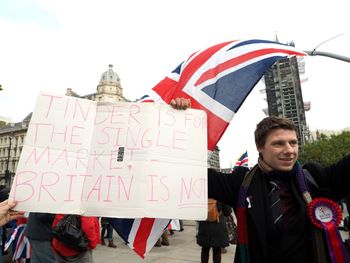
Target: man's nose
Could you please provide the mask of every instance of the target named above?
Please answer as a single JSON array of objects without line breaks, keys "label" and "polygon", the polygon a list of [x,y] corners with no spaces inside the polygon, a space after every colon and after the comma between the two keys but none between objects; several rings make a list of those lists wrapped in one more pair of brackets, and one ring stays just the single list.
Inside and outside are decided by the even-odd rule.
[{"label": "man's nose", "polygon": [[292,153],[290,152],[294,152],[294,148],[290,143],[286,143],[285,148],[285,152]]}]

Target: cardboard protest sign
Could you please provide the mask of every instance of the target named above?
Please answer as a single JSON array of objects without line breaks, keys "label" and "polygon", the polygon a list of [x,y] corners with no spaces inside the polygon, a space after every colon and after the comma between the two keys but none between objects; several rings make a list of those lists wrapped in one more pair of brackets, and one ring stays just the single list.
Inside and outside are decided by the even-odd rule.
[{"label": "cardboard protest sign", "polygon": [[64,96],[41,93],[38,98],[29,127],[9,197],[18,201],[16,209],[35,212],[66,213],[126,218],[150,217],[157,218],[205,219],[207,211],[207,133],[206,114],[202,111],[190,109],[185,111],[172,109],[169,105],[149,103],[105,103]]}]

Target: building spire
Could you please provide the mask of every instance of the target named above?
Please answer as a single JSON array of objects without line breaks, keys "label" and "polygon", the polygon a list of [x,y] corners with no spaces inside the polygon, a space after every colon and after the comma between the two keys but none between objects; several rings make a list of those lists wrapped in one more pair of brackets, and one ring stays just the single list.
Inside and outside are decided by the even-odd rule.
[{"label": "building spire", "polygon": [[277,31],[275,31],[275,41],[278,42],[279,42],[278,36],[277,35]]}]

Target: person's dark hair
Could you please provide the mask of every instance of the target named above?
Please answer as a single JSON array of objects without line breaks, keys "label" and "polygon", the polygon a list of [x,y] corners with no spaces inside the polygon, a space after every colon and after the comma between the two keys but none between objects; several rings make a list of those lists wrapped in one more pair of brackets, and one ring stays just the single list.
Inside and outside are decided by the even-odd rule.
[{"label": "person's dark hair", "polygon": [[254,133],[256,146],[261,147],[265,146],[266,139],[270,132],[277,129],[294,130],[297,134],[297,129],[293,122],[289,119],[272,116],[265,118],[257,124],[256,129]]}]

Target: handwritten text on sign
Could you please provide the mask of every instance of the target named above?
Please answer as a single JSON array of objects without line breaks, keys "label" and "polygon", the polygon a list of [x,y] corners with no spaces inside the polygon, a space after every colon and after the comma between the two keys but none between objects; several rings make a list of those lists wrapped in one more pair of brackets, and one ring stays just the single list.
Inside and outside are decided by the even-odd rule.
[{"label": "handwritten text on sign", "polygon": [[131,218],[140,217],[206,219],[207,195],[207,172],[206,168],[207,158],[206,136],[207,126],[205,113],[197,110],[174,110],[169,105],[148,103],[102,103],[71,97],[40,93],[30,124],[10,195],[19,202],[18,209],[27,211],[61,213],[75,213],[88,215]]}]

